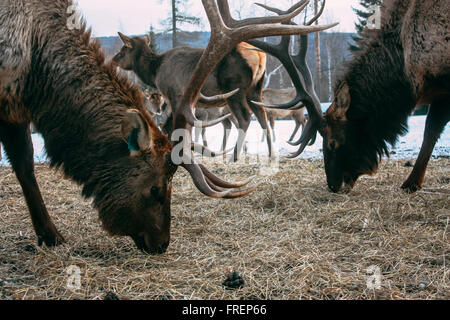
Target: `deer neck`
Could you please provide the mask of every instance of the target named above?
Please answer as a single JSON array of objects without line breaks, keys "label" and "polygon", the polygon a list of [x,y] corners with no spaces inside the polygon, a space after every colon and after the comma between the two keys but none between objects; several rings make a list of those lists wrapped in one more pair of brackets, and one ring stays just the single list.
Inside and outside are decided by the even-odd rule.
[{"label": "deer neck", "polygon": [[[33,121],[45,140],[46,151],[52,166],[62,168],[65,174],[84,186],[83,192],[84,196],[91,196],[100,183],[104,172],[114,172],[129,154],[128,148],[121,135],[121,124],[127,108],[143,109],[141,95],[128,81],[117,75],[113,66],[103,64],[104,57],[99,44],[90,42],[88,34],[84,34],[82,44],[73,41],[73,36],[60,30],[56,36],[46,33],[36,36],[30,70],[25,81],[22,100],[29,111]],[[51,37],[56,37],[60,46],[55,45]]]},{"label": "deer neck", "polygon": [[156,88],[155,81],[158,71],[163,59],[163,55],[159,55],[153,52],[148,48],[143,48],[141,55],[138,56],[135,63],[134,71],[143,82],[148,85]]},{"label": "deer neck", "polygon": [[356,129],[366,131],[371,140],[381,145],[387,142],[394,145],[399,135],[406,133],[407,125],[407,119],[415,107],[415,99],[412,85],[405,72],[402,43],[399,34],[393,30],[378,35],[377,39],[368,42],[366,46],[350,65],[347,74],[343,77],[350,87],[351,105],[347,112],[348,123]]}]

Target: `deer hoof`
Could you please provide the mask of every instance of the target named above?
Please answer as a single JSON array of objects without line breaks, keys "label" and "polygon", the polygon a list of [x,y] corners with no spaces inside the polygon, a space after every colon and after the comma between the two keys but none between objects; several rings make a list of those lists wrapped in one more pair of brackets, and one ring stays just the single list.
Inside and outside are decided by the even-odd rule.
[{"label": "deer hoof", "polygon": [[406,192],[411,194],[416,192],[421,189],[421,186],[416,182],[410,182],[408,179],[402,186],[401,188],[406,191]]},{"label": "deer hoof", "polygon": [[44,242],[46,246],[50,247],[54,247],[59,245],[65,242],[65,240],[61,234],[56,230],[46,233],[47,234],[38,235],[38,245],[41,246]]}]

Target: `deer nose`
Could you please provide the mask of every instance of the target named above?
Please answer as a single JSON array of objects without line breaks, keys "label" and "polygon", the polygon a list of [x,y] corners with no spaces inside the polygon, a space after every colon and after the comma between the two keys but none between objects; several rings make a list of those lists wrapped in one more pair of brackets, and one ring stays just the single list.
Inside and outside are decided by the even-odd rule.
[{"label": "deer nose", "polygon": [[340,188],[334,185],[330,185],[329,187],[330,189],[333,193],[337,193],[338,192]]},{"label": "deer nose", "polygon": [[164,254],[167,250],[169,246],[169,242],[168,242],[164,244],[158,249],[158,254]]},{"label": "deer nose", "polygon": [[333,151],[336,149],[337,145],[336,141],[332,140],[333,141],[330,141],[329,145],[329,149]]}]

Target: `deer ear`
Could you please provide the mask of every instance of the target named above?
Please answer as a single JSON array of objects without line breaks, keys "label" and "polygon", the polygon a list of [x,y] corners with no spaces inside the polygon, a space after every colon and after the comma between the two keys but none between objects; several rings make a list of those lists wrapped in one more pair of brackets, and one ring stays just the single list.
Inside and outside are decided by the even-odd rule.
[{"label": "deer ear", "polygon": [[346,113],[348,109],[350,106],[351,101],[350,90],[348,85],[346,81],[342,81],[340,85],[338,87],[336,91],[336,95],[334,103],[334,111],[333,113],[336,118],[345,119],[346,117]]},{"label": "deer ear", "polygon": [[118,32],[118,34],[125,46],[131,49],[133,49],[133,40],[129,37],[125,35],[120,32]]},{"label": "deer ear", "polygon": [[122,136],[128,143],[128,147],[132,156],[138,155],[142,151],[149,149],[151,141],[149,127],[147,123],[140,112],[132,109],[133,110],[128,110],[122,122],[121,130]]}]

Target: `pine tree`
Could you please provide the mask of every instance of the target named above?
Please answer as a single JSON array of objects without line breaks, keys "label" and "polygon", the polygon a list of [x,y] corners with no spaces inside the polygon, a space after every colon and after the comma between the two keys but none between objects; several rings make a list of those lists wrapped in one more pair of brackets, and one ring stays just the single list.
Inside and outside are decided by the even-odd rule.
[{"label": "pine tree", "polygon": [[353,8],[353,12],[354,11],[358,17],[358,21],[355,25],[357,31],[357,35],[351,36],[355,43],[350,45],[350,51],[359,51],[360,47],[357,43],[364,39],[362,34],[365,29],[367,25],[368,18],[372,16],[374,12],[370,10],[372,6],[377,5],[381,5],[384,0],[360,0],[360,4],[364,9],[360,10],[360,9]]},{"label": "pine tree", "polygon": [[149,45],[152,51],[156,53],[159,51],[158,47],[156,43],[156,33],[154,32],[154,28],[152,24],[148,33],[148,34],[150,38],[150,43]]}]

